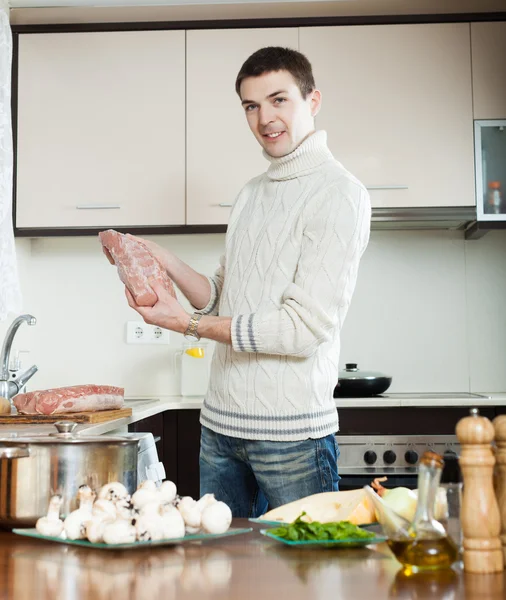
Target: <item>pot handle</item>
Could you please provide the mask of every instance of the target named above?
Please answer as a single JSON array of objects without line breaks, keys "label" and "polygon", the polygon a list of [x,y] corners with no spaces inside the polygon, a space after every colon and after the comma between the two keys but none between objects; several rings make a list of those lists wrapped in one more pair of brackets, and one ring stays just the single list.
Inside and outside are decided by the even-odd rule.
[{"label": "pot handle", "polygon": [[28,446],[14,446],[0,447],[0,459],[13,459],[29,457],[30,453]]}]

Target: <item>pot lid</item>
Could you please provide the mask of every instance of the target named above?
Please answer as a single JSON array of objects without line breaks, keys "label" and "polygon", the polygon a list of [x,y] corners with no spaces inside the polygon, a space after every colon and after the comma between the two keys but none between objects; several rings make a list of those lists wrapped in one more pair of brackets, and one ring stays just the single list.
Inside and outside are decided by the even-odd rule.
[{"label": "pot lid", "polygon": [[371,371],[367,371],[359,369],[357,363],[346,363],[345,369],[339,371],[339,380],[343,379],[348,380],[358,380],[371,379],[386,378],[391,379],[390,376],[383,373]]},{"label": "pot lid", "polygon": [[39,436],[30,436],[28,435],[18,436],[12,433],[10,437],[0,437],[0,443],[8,445],[27,444],[56,444],[60,443],[71,444],[104,443],[115,443],[120,445],[137,444],[140,438],[133,436],[128,437],[119,435],[111,436],[91,436],[74,432],[78,424],[71,421],[59,421],[53,424],[57,430],[53,433]]}]

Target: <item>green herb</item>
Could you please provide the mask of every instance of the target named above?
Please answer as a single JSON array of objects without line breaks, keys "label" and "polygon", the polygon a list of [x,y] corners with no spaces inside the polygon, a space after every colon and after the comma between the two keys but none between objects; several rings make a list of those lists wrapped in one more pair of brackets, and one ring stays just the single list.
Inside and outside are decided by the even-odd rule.
[{"label": "green herb", "polygon": [[366,539],[374,537],[374,533],[364,530],[348,521],[344,521],[328,523],[313,522],[307,523],[301,519],[307,513],[303,512],[294,522],[286,526],[270,529],[269,533],[278,537],[289,540],[294,541],[315,540],[319,541],[349,539]]}]

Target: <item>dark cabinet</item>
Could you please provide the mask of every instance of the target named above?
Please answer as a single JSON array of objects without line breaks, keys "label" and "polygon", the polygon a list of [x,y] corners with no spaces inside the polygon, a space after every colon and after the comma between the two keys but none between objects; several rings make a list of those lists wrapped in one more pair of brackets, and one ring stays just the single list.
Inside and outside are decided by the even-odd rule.
[{"label": "dark cabinet", "polygon": [[170,410],[139,421],[128,426],[130,432],[151,432],[155,438],[160,437],[156,445],[159,459],[164,465],[167,479],[174,481],[178,489],[178,493],[182,496],[188,495],[196,498],[200,497],[199,472],[200,428],[200,411],[193,409],[186,410]]}]

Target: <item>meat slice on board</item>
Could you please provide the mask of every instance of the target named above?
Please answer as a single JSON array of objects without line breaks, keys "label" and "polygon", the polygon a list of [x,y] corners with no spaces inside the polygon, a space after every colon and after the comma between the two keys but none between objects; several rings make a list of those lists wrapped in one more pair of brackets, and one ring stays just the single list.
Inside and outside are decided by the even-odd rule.
[{"label": "meat slice on board", "polygon": [[16,395],[13,400],[14,405],[20,414],[40,414],[47,415],[63,413],[98,411],[123,408],[124,402],[124,388],[105,385],[79,385],[31,392]]},{"label": "meat slice on board", "polygon": [[113,230],[107,230],[98,234],[102,244],[108,251],[117,267],[119,276],[132,295],[139,306],[153,306],[158,299],[150,284],[150,281],[158,281],[174,298],[176,296],[173,284],[163,267],[144,244]]}]

